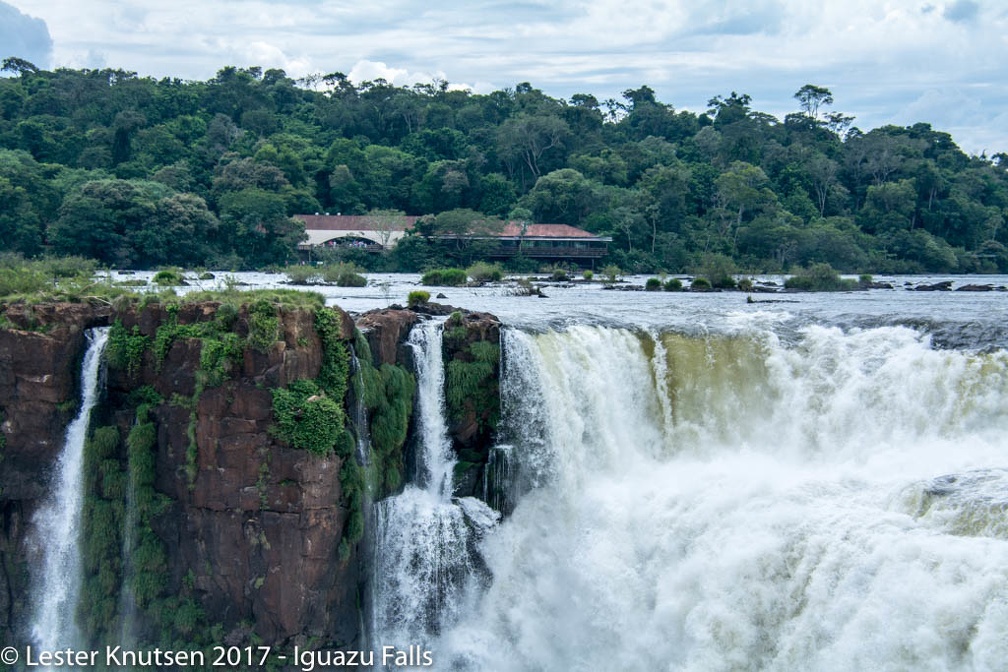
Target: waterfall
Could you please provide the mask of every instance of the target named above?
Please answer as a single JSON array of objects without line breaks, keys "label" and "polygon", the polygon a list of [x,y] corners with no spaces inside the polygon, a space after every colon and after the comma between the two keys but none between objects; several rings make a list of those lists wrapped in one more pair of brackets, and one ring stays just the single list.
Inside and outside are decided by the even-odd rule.
[{"label": "waterfall", "polygon": [[[557,332],[508,334],[502,397],[511,384],[525,389],[531,407],[503,416],[513,470],[541,475],[518,497],[512,515],[486,533],[478,546],[493,579],[431,646],[440,670],[587,671],[600,669],[771,670],[913,669],[1004,670],[1008,650],[1008,531],[1004,521],[1008,498],[1008,354],[935,350],[925,335],[902,327],[854,331],[809,326],[785,344],[770,330],[755,328],[730,335],[640,334],[621,329],[578,326]],[[541,427],[522,440],[533,421]]]},{"label": "waterfall", "polygon": [[445,417],[444,368],[442,349],[442,322],[430,321],[415,326],[408,341],[413,350],[417,376],[416,415],[419,427],[418,467],[415,482],[407,485],[401,494],[376,503],[376,533],[373,581],[374,603],[373,640],[377,646],[393,645],[403,649],[428,642],[443,629],[456,623],[460,614],[466,610],[471,586],[483,580],[480,561],[473,548],[478,535],[496,522],[496,514],[482,502],[473,498],[452,499],[452,480],[455,463]]},{"label": "waterfall", "polygon": [[452,455],[445,414],[445,395],[444,390],[445,374],[442,350],[443,322],[430,321],[419,325],[410,332],[409,345],[413,349],[417,375],[417,405],[422,449],[419,453],[418,481],[425,491],[445,500],[451,498],[452,476],[455,461]]},{"label": "waterfall", "polygon": [[549,437],[545,392],[537,375],[543,364],[533,336],[517,329],[508,328],[502,332],[501,421],[498,433],[506,447],[494,456],[496,468],[498,460],[506,470],[507,477],[505,498],[508,513],[520,497],[531,489],[544,485],[553,476],[554,458]]},{"label": "waterfall", "polygon": [[[355,350],[351,350],[351,364],[355,382],[353,426],[356,432],[356,455],[361,466],[366,467],[370,464],[370,459],[367,408],[364,402],[364,389],[363,368]],[[371,495],[370,491],[364,494]]]},{"label": "waterfall", "polygon": [[80,538],[81,513],[83,501],[83,466],[84,445],[88,434],[90,414],[98,399],[100,388],[101,361],[108,335],[107,327],[87,331],[88,346],[82,364],[80,377],[81,399],[78,414],[66,430],[63,449],[58,461],[54,480],[50,485],[49,496],[33,518],[34,529],[31,543],[39,552],[41,560],[37,576],[33,577],[35,605],[31,631],[32,639],[40,649],[51,651],[80,645],[80,637],[75,621],[75,615],[81,579]]}]

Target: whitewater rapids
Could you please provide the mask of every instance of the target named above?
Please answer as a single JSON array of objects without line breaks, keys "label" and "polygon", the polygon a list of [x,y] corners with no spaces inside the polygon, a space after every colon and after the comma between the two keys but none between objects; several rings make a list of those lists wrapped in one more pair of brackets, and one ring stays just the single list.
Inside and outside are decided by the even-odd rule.
[{"label": "whitewater rapids", "polygon": [[785,344],[768,328],[705,337],[588,326],[538,333],[509,329],[505,335],[504,423],[501,429],[518,463],[512,488],[520,489],[513,514],[485,535],[478,549],[493,579],[456,600],[450,623],[431,635],[437,670],[1007,670],[1008,659],[1008,357],[1002,349],[981,354],[933,348],[927,336],[902,326],[844,330],[810,325]]}]

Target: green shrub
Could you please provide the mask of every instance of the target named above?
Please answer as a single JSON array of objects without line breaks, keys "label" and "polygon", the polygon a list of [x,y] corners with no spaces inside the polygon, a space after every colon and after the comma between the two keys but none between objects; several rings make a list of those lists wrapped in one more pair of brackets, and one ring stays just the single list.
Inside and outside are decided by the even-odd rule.
[{"label": "green shrub", "polygon": [[693,280],[690,286],[690,291],[708,291],[712,290],[712,286],[709,280],[702,277],[698,277]]},{"label": "green shrub", "polygon": [[27,265],[19,268],[4,267],[0,268],[0,296],[4,297],[41,292],[52,288],[51,278],[38,268]]},{"label": "green shrub", "polygon": [[248,309],[248,324],[249,328],[248,341],[253,348],[261,352],[267,352],[278,339],[279,335],[279,321],[276,308],[271,302],[261,299],[251,304]]},{"label": "green shrub", "polygon": [[739,280],[737,284],[737,288],[741,291],[746,292],[751,292],[754,286],[752,278],[744,278]]},{"label": "green shrub", "polygon": [[325,394],[313,380],[299,380],[293,382],[286,388],[276,388],[271,390],[273,398],[273,412],[275,423],[271,429],[275,436],[293,448],[307,450],[315,454],[324,455],[333,451],[344,430],[345,418],[342,406]]},{"label": "green shrub", "polygon": [[503,278],[503,271],[499,264],[492,264],[481,261],[475,263],[466,270],[467,274],[474,282],[500,282]]},{"label": "green shrub", "polygon": [[[161,403],[163,399],[156,389],[149,385],[146,385],[132,389],[127,398],[127,404],[135,407],[146,406],[147,408]],[[138,408],[138,417],[141,421],[146,418],[139,418],[140,413]]]},{"label": "green shrub", "polygon": [[197,338],[204,336],[205,324],[178,325],[179,304],[175,303],[166,305],[167,317],[156,330],[152,347],[156,371],[160,371],[173,343],[178,339]]},{"label": "green shrub", "polygon": [[234,303],[226,302],[219,305],[215,313],[215,320],[220,330],[226,332],[233,330],[239,314],[238,308]]},{"label": "green shrub", "polygon": [[106,356],[108,364],[114,369],[125,370],[130,377],[135,376],[139,371],[144,353],[149,345],[149,339],[141,334],[138,326],[134,326],[132,331],[127,331],[120,320],[116,320],[110,330],[106,348]]},{"label": "green shrub", "polygon": [[128,293],[124,289],[116,287],[112,282],[96,282],[94,278],[95,262],[78,257],[52,258],[28,261],[18,254],[0,253],[0,298],[25,298],[33,301],[79,301],[85,298],[100,297],[111,300]]},{"label": "green shrub", "polygon": [[558,266],[553,268],[551,272],[551,276],[552,280],[557,281],[566,281],[570,280],[567,268]]},{"label": "green shrub", "polygon": [[594,279],[594,274],[592,270],[585,270],[582,274],[583,281],[590,282]]},{"label": "green shrub", "polygon": [[611,284],[616,282],[622,273],[621,269],[617,266],[613,264],[609,264],[602,271],[606,279],[606,282]]},{"label": "green shrub", "polygon": [[499,397],[493,375],[500,361],[500,348],[498,344],[490,341],[473,341],[467,349],[472,361],[466,361],[456,358],[448,362],[445,371],[445,385],[446,405],[450,416],[456,420],[464,417],[466,406],[471,404],[480,417],[485,410],[491,410],[491,418],[480,418],[481,425],[487,419],[491,425],[496,423],[496,415],[499,408]]},{"label": "green shrub", "polygon": [[407,305],[412,308],[425,305],[430,301],[430,293],[423,290],[415,290],[410,292],[409,291]]},{"label": "green shrub", "polygon": [[176,269],[164,269],[157,272],[152,279],[152,283],[163,286],[177,286],[184,285],[185,283],[182,273]]},{"label": "green shrub", "polygon": [[733,276],[736,271],[736,266],[733,259],[723,254],[707,254],[703,258],[698,274],[708,280],[712,288],[721,289],[731,289],[735,288],[736,284]]},{"label": "green shrub", "polygon": [[425,272],[421,279],[421,284],[432,286],[461,286],[467,283],[468,277],[465,270],[456,268],[445,268],[443,269],[435,269]]},{"label": "green shrub", "polygon": [[323,268],[323,277],[326,282],[333,283],[341,287],[362,287],[367,285],[367,279],[363,274],[365,270],[353,263],[347,262],[339,262],[339,263],[328,265]]},{"label": "green shrub", "polygon": [[230,374],[233,366],[241,361],[243,353],[243,343],[240,337],[234,333],[225,333],[219,338],[202,338],[202,346],[200,354],[200,369],[205,377],[206,384],[210,386],[221,385]]},{"label": "green shrub", "polygon": [[316,285],[322,282],[323,275],[321,270],[317,267],[309,265],[291,265],[284,269],[284,273],[287,275],[289,283],[295,285]]},{"label": "green shrub", "polygon": [[102,637],[112,630],[120,597],[122,569],[122,533],[125,510],[124,503],[127,486],[126,479],[119,456],[120,433],[116,426],[97,427],[85,443],[83,459],[84,498],[81,511],[82,535],[81,561],[83,566],[82,598],[77,606],[77,616],[87,632]]},{"label": "green shrub", "polygon": [[785,289],[797,291],[845,291],[858,288],[855,280],[842,279],[837,271],[832,268],[829,263],[816,263],[800,270],[784,282]]},{"label": "green shrub", "polygon": [[350,368],[350,358],[347,346],[340,338],[341,332],[341,321],[337,312],[329,308],[323,307],[316,310],[315,315],[315,329],[322,344],[323,357],[317,382],[328,395],[342,404],[347,391]]},{"label": "green shrub", "polygon": [[678,278],[671,278],[665,282],[663,287],[665,291],[674,292],[678,292],[683,291],[683,285],[682,281]]},{"label": "green shrub", "polygon": [[662,289],[662,283],[660,279],[656,277],[652,277],[647,280],[645,284],[645,291],[658,291]]},{"label": "green shrub", "polygon": [[51,277],[60,278],[67,278],[83,276],[90,277],[94,275],[98,264],[95,260],[79,256],[69,256],[67,257],[46,257],[39,262],[44,271]]},{"label": "green shrub", "polygon": [[373,366],[368,347],[364,343],[357,350],[361,366],[360,375],[353,377],[355,394],[367,408],[371,456],[368,474],[372,494],[377,498],[383,497],[400,486],[404,464],[403,447],[407,437],[410,417],[412,413],[415,381],[411,373],[401,366],[384,363],[377,369]]}]

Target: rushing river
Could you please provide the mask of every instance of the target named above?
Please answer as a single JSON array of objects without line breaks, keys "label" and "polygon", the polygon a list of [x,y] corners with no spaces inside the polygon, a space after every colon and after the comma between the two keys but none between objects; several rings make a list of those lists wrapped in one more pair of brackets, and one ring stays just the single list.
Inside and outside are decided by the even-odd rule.
[{"label": "rushing river", "polygon": [[[431,474],[380,510],[380,539],[400,545],[376,583],[380,611],[376,644],[422,645],[433,653],[434,669],[483,671],[716,670],[1008,670],[1008,293],[912,292],[897,278],[896,289],[830,294],[743,295],[603,291],[597,286],[546,286],[547,298],[514,296],[514,288],[445,289],[445,303],[494,313],[504,321],[500,454],[507,454],[513,512],[499,521],[471,503],[451,499]],[[404,301],[416,278],[376,275],[366,289],[325,289],[329,301],[353,312]],[[440,405],[423,410],[425,427],[433,427]],[[424,441],[444,442],[440,428]],[[422,561],[440,552],[436,568]],[[1008,277],[978,280],[1008,285]]]},{"label": "rushing river", "polygon": [[[601,282],[538,283],[547,297],[517,296],[519,289],[514,282],[481,287],[437,288],[420,286],[418,274],[367,274],[368,286],[357,288],[327,286],[293,287],[283,273],[217,273],[212,280],[201,281],[190,275],[187,287],[174,288],[179,292],[221,288],[233,281],[249,288],[298,288],[322,293],[329,304],[354,313],[406,303],[410,290],[429,289],[433,300],[466,309],[492,312],[509,325],[536,330],[579,324],[622,326],[632,329],[662,329],[697,334],[747,328],[760,319],[786,337],[807,324],[837,326],[846,329],[879,326],[910,326],[932,337],[937,346],[970,349],[990,347],[1008,348],[1008,292],[910,292],[905,288],[951,279],[955,289],[972,283],[1008,287],[1008,276],[884,276],[875,280],[891,283],[895,288],[836,293],[806,293],[752,294],[755,303],[746,303],[747,295],[740,292],[686,293],[605,290]],[[111,281],[150,279],[154,272],[111,273]],[[648,276],[633,276],[622,279],[618,287],[643,287]],[[762,279],[782,285],[784,277],[768,276]]]}]

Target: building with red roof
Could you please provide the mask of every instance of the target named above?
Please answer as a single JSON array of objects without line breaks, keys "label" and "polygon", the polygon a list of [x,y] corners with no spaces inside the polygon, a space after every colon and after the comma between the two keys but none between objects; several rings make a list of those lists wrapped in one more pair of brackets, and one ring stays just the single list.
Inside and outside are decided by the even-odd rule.
[{"label": "building with red roof", "polygon": [[[583,261],[597,259],[606,256],[611,237],[596,235],[582,229],[564,224],[534,224],[510,220],[498,230],[490,228],[463,234],[435,234],[436,238],[444,240],[495,240],[498,245],[487,250],[487,257],[504,259],[519,256],[535,259],[562,261]],[[303,251],[319,247],[357,247],[376,252],[393,248],[396,243],[413,230],[416,223],[420,218],[416,216],[346,215],[316,215],[297,215],[304,222],[308,239],[300,246]]]}]

